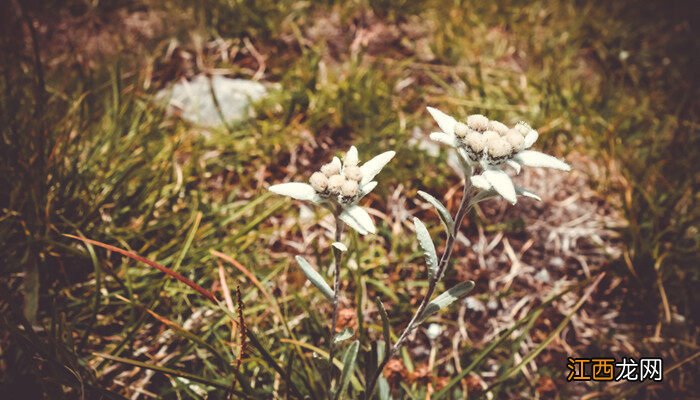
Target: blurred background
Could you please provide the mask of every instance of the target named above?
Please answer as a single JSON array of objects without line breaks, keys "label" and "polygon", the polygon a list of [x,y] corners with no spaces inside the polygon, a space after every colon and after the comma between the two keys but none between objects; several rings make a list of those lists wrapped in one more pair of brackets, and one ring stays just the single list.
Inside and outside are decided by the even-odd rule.
[{"label": "blurred background", "polygon": [[[514,207],[496,199],[482,204],[467,217],[445,285],[472,278],[477,287],[462,303],[430,320],[441,332],[432,340],[421,327],[385,374],[395,398],[430,398],[437,392],[449,398],[698,398],[700,219],[699,63],[698,4],[684,1],[384,1],[110,0],[9,1],[0,4],[0,133],[0,389],[27,398],[224,398],[235,362],[261,398],[287,398],[285,380],[265,363],[270,355],[286,369],[323,366],[314,348],[326,349],[331,305],[309,285],[292,260],[299,253],[321,266],[329,265],[332,219],[322,211],[267,193],[269,184],[305,179],[318,167],[355,144],[362,160],[391,148],[399,153],[379,177],[380,185],[364,202],[373,208],[378,235],[360,240],[349,235],[350,252],[341,285],[350,296],[341,302],[341,327],[353,327],[360,338],[381,338],[381,324],[372,298],[379,296],[386,306],[395,333],[404,327],[428,283],[421,256],[410,220],[417,215],[428,225],[439,249],[444,245],[439,219],[415,193],[424,189],[455,210],[462,184],[447,150],[426,139],[435,125],[424,108],[429,105],[459,117],[478,112],[510,124],[523,119],[540,131],[539,148],[566,160],[575,168],[571,173],[530,169],[515,179],[542,196],[542,203],[524,199]],[[145,265],[62,236],[66,233],[91,238],[140,254],[190,278],[223,299],[238,287],[245,323],[270,353],[243,346],[226,315],[186,286]],[[664,357],[664,382],[567,382],[566,357]],[[299,383],[316,399],[322,382]]]}]

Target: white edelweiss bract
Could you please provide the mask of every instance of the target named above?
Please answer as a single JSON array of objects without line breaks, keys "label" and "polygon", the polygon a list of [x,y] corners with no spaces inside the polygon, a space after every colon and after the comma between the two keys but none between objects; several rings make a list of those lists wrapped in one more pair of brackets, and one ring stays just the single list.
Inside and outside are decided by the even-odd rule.
[{"label": "white edelweiss bract", "polygon": [[370,233],[376,233],[376,229],[373,221],[369,214],[361,207],[357,205],[351,205],[344,210],[339,216],[342,221],[362,235]]},{"label": "white edelweiss bract", "polygon": [[454,130],[457,122],[454,118],[433,107],[427,107],[428,111],[435,120],[440,128],[443,132],[449,135],[453,135],[455,134]]},{"label": "white edelweiss bract", "polygon": [[351,147],[346,154],[343,160],[343,167],[345,168],[350,167],[354,167],[358,165],[359,160],[358,156],[358,152],[355,146],[351,146]]},{"label": "white edelweiss bract", "polygon": [[498,121],[490,120],[479,113],[467,117],[465,130],[462,122],[432,107],[428,107],[428,111],[435,120],[442,131],[429,134],[431,139],[455,148],[460,156],[466,164],[465,169],[472,172],[474,166],[480,167],[482,173],[471,177],[471,183],[476,187],[485,191],[491,190],[515,205],[518,195],[537,198],[535,194],[515,186],[507,173],[500,169],[502,163],[514,169],[519,174],[522,166],[543,167],[569,171],[570,165],[552,156],[533,150],[528,150],[537,140],[540,135],[525,122],[519,122],[510,128]]},{"label": "white edelweiss bract", "polygon": [[530,150],[524,150],[514,156],[514,160],[520,164],[525,166],[536,167],[541,167],[557,169],[565,171],[570,171],[571,167],[566,163],[554,157],[538,151]]},{"label": "white edelweiss bract", "polygon": [[376,156],[359,167],[359,159],[357,149],[352,145],[345,155],[342,162],[338,157],[334,157],[331,162],[323,165],[320,170],[313,173],[309,179],[309,183],[293,182],[273,185],[268,189],[277,194],[288,196],[298,200],[311,201],[315,203],[329,203],[337,205],[330,208],[339,212],[338,217],[349,226],[362,234],[375,233],[376,229],[372,220],[367,212],[356,203],[373,190],[378,184],[373,179],[394,156],[394,151],[385,152]]},{"label": "white edelweiss bract", "polygon": [[305,183],[295,182],[289,182],[291,183],[286,183],[270,186],[269,190],[277,194],[287,196],[299,200],[317,202],[321,200],[316,191],[311,185]]},{"label": "white edelweiss bract", "polygon": [[372,181],[373,179],[395,155],[395,151],[387,151],[376,156],[370,160],[360,166],[362,177],[360,184],[362,186]]}]

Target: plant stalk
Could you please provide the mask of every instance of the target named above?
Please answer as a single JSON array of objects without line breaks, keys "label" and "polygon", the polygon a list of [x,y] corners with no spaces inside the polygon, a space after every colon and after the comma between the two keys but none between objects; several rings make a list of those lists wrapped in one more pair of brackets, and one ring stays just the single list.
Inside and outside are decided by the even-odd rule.
[{"label": "plant stalk", "polygon": [[[342,259],[342,251],[334,246],[332,246],[334,261],[334,267],[333,306],[331,330],[330,332],[329,355],[328,359],[330,368],[333,369],[333,361],[335,349],[334,339],[337,323],[339,299],[340,281],[340,270]],[[340,209],[335,214],[335,222],[336,226],[335,233],[335,241],[340,243],[345,224],[340,220],[339,215]]]},{"label": "plant stalk", "polygon": [[371,398],[378,379],[389,360],[396,355],[412,330],[418,326],[417,322],[423,312],[429,303],[449,263],[459,229],[464,218],[472,208],[470,204],[472,185],[467,174],[460,204],[455,217],[455,222],[452,231],[448,233],[446,245],[439,262],[438,270],[434,277],[430,279],[428,289],[415,313],[409,323],[392,347],[388,342],[386,345],[391,347],[384,358],[377,368],[367,387],[365,394],[365,399]]}]

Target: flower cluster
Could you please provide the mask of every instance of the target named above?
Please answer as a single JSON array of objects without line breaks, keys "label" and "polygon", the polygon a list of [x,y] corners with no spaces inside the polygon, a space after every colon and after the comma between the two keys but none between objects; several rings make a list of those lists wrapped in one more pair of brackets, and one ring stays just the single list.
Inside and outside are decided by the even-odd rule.
[{"label": "flower cluster", "polygon": [[358,165],[357,151],[353,146],[344,159],[342,165],[338,158],[334,157],[333,161],[322,166],[320,171],[314,172],[309,179],[309,183],[319,196],[326,199],[333,198],[339,203],[344,204],[351,204],[374,188],[374,185],[368,185],[365,183],[361,189],[360,184],[363,180],[363,174],[361,169]]},{"label": "flower cluster", "polygon": [[522,166],[545,167],[569,171],[570,167],[564,162],[553,157],[537,151],[529,150],[538,138],[539,133],[524,122],[519,122],[511,128],[497,120],[491,120],[480,114],[469,115],[465,122],[458,121],[454,118],[432,107],[427,107],[430,113],[436,121],[442,132],[431,132],[431,139],[456,148],[460,155],[468,164],[478,166],[484,171],[480,174],[470,177],[472,184],[484,190],[493,190],[510,202],[515,204],[517,194],[537,198],[537,196],[523,189],[514,186],[509,176],[499,168],[501,164],[506,164],[519,173]]},{"label": "flower cluster", "polygon": [[385,152],[360,165],[356,147],[352,146],[346,154],[342,162],[335,156],[332,161],[322,166],[320,170],[313,173],[309,179],[309,184],[297,182],[285,183],[271,186],[269,190],[275,193],[291,197],[300,200],[310,201],[317,204],[338,205],[342,210],[339,216],[345,223],[362,234],[375,233],[375,227],[368,213],[355,204],[374,189],[378,183],[372,180],[394,156],[394,151]]}]

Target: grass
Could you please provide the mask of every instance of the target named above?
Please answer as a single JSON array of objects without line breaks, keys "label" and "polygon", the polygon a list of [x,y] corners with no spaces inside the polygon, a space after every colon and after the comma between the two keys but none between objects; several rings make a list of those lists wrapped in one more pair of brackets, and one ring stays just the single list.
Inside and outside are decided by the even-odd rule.
[{"label": "grass", "polygon": [[[268,184],[303,178],[326,159],[355,143],[364,155],[394,149],[398,153],[369,202],[377,211],[378,236],[361,240],[352,236],[341,278],[346,293],[356,293],[342,304],[359,339],[382,338],[382,323],[373,297],[381,296],[394,334],[401,332],[427,283],[420,252],[401,215],[420,215],[437,238],[439,222],[417,199],[416,190],[426,190],[452,207],[456,201],[446,194],[459,183],[443,151],[436,157],[416,148],[415,137],[425,136],[433,126],[423,109],[430,104],[460,116],[477,112],[508,121],[527,120],[541,132],[540,145],[559,155],[580,155],[590,160],[585,179],[596,192],[599,208],[620,213],[625,224],[618,227],[621,256],[595,263],[590,280],[568,258],[559,277],[563,287],[542,284],[534,294],[524,278],[507,285],[493,279],[510,268],[502,237],[531,265],[525,242],[533,238],[535,251],[551,245],[527,229],[528,211],[508,211],[492,202],[470,215],[463,231],[473,247],[462,245],[445,287],[468,278],[477,281],[476,300],[506,305],[530,298],[520,312],[451,310],[430,319],[446,329],[431,363],[431,346],[420,332],[402,352],[398,376],[387,376],[394,398],[478,397],[488,388],[496,397],[573,397],[590,391],[605,396],[680,397],[698,391],[692,371],[697,350],[698,218],[697,51],[694,8],[679,2],[667,4],[544,1],[477,4],[456,1],[315,3],[294,1],[205,2],[49,2],[33,8],[4,5],[2,51],[9,56],[2,63],[0,178],[1,339],[0,386],[36,397],[195,397],[223,398],[231,386],[254,397],[324,396],[328,381],[323,352],[327,345],[330,304],[307,284],[292,260],[299,253],[318,267],[331,263],[323,214],[315,211],[313,221],[298,221],[298,204],[267,194]],[[178,78],[209,70],[247,79],[257,75],[276,84],[268,98],[256,106],[255,119],[209,132],[169,117],[150,100],[154,90]],[[564,383],[566,355],[664,356],[670,370],[662,386],[576,385]],[[60,22],[81,34],[85,20],[120,25],[115,20],[143,11],[172,23],[147,25],[154,33],[135,44],[125,35],[119,52],[67,46],[60,39]],[[194,290],[145,265],[66,238],[66,233],[104,242],[158,262],[225,300],[223,288],[228,286],[233,307],[214,305]],[[355,399],[374,365],[378,349],[363,346],[349,384],[350,397]],[[582,327],[600,311],[621,310],[613,322],[601,319],[589,338]],[[479,254],[481,240],[497,244],[496,254]],[[614,335],[627,336],[630,347],[619,347]],[[171,37],[179,40],[174,56],[167,53]],[[479,256],[490,261],[490,271],[479,267]],[[607,274],[592,293],[592,281]]]}]

